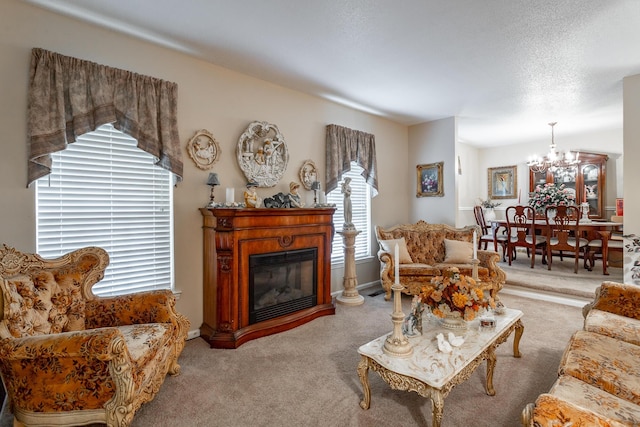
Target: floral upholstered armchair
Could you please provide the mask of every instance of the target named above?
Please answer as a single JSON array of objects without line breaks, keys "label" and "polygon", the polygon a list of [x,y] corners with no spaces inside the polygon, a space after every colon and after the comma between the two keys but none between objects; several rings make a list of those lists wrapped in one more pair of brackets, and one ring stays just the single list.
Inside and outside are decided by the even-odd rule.
[{"label": "floral upholstered armchair", "polygon": [[15,425],[65,426],[104,423],[110,426],[128,426],[140,406],[153,398],[160,388],[167,373],[177,375],[180,370],[177,360],[185,344],[189,321],[174,310],[175,299],[170,291],[153,291],[107,298],[96,297],[90,288],[102,278],[109,261],[108,254],[102,248],[90,247],[77,250],[56,259],[46,260],[35,254],[26,254],[3,244],[0,248],[0,314],[0,373],[6,389]]}]

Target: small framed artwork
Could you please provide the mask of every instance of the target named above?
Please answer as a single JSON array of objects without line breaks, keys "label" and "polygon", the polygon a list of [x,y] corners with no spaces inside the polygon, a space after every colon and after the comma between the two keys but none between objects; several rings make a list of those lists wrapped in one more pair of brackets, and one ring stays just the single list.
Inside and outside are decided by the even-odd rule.
[{"label": "small framed artwork", "polygon": [[443,183],[443,168],[444,162],[438,162],[429,164],[417,165],[417,192],[416,197],[440,197],[444,196]]},{"label": "small framed artwork", "polygon": [[488,199],[513,199],[517,198],[516,191],[517,193],[517,165],[509,166],[488,168]]}]

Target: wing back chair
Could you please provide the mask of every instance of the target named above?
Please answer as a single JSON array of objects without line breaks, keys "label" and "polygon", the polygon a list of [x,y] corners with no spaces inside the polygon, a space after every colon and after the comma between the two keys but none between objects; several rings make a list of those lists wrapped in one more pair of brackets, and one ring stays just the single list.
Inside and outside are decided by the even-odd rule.
[{"label": "wing back chair", "polygon": [[96,297],[91,289],[104,275],[109,259],[107,251],[96,247],[88,247],[74,251],[56,259],[46,259],[2,245],[0,249],[0,372],[14,417],[14,425],[63,426],[104,423],[110,426],[128,426],[139,407],[153,398],[160,388],[167,373],[177,375],[180,369],[177,360],[184,346],[190,322],[174,310],[175,298],[170,291],[152,291],[106,298]]}]

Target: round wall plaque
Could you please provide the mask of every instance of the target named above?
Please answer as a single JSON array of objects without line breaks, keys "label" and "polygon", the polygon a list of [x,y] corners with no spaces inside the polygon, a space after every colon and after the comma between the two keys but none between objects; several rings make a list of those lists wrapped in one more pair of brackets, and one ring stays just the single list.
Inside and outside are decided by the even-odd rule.
[{"label": "round wall plaque", "polygon": [[237,159],[240,167],[248,181],[256,182],[259,187],[274,187],[283,176],[287,166],[289,158],[288,150],[283,136],[276,125],[265,122],[256,121],[251,123],[240,137],[237,146]]},{"label": "round wall plaque", "polygon": [[220,148],[218,143],[209,131],[203,129],[198,131],[197,131],[187,144],[187,150],[189,155],[193,160],[198,168],[206,170],[211,168],[218,160],[220,156]]}]

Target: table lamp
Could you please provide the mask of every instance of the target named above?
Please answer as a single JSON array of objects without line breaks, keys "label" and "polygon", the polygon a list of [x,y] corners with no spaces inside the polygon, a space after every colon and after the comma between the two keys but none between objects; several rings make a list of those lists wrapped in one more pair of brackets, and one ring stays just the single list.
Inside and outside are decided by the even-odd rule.
[{"label": "table lamp", "polygon": [[311,185],[311,188],[314,192],[314,206],[317,205],[317,193],[319,189],[320,191],[320,182],[318,181],[313,181]]},{"label": "table lamp", "polygon": [[210,200],[209,204],[212,205],[214,204],[214,192],[215,186],[220,185],[220,183],[218,179],[217,173],[210,173],[207,180],[207,186],[208,184],[211,188],[210,196]]}]

